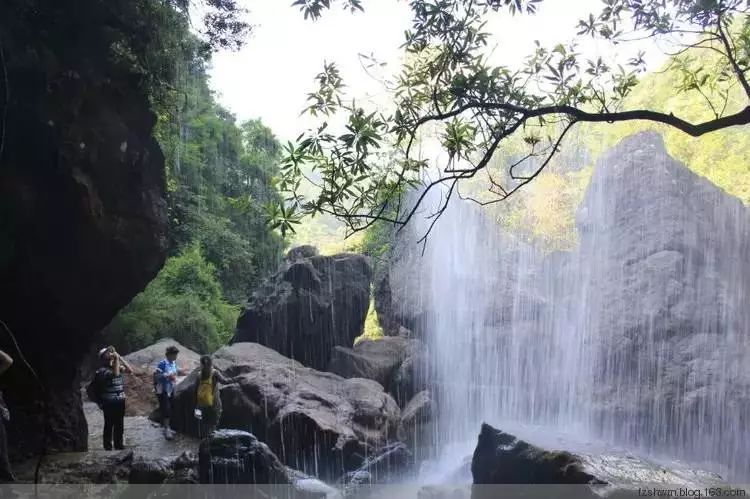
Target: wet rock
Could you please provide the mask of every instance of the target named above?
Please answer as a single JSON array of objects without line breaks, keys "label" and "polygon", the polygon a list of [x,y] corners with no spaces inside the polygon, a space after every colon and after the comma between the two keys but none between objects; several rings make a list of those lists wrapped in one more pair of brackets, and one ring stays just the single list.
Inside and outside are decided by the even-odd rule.
[{"label": "wet rock", "polygon": [[406,362],[411,363],[413,358],[421,353],[424,347],[420,341],[397,336],[374,339],[367,339],[359,341],[353,348],[335,347],[327,370],[346,378],[362,378],[371,379],[381,384],[388,393],[397,394],[402,390],[404,396],[408,396],[408,392],[414,388],[405,386],[412,382],[413,374],[408,371],[408,367],[402,371],[401,367]]},{"label": "wet rock", "polygon": [[174,463],[164,458],[155,458],[150,459],[142,457],[136,457],[132,462],[128,481],[132,484],[159,484],[163,483],[168,479],[172,477],[174,473],[173,467]]},{"label": "wet rock", "polygon": [[275,275],[265,281],[250,298],[238,321],[237,328],[232,343],[247,342],[259,343],[315,369],[324,370],[329,363],[332,349],[336,346],[350,346],[361,333],[369,306],[370,288],[372,273],[368,258],[357,254],[342,254],[331,256],[305,256],[305,252],[294,256],[294,261],[285,261]]},{"label": "wet rock", "polygon": [[398,432],[399,440],[406,442],[411,448],[415,442],[421,441],[423,426],[431,421],[435,411],[435,405],[429,391],[424,390],[413,397],[402,411],[401,417],[401,421]]},{"label": "wet rock", "polygon": [[339,482],[344,486],[346,496],[364,486],[392,483],[400,477],[409,472],[414,462],[412,454],[402,442],[395,442],[379,449],[365,459],[364,463],[358,469],[344,475]]},{"label": "wet rock", "polygon": [[419,340],[408,337],[409,330],[401,326],[402,335],[382,338],[374,340],[362,340],[352,348],[338,347],[334,349],[328,370],[347,378],[361,377],[378,381],[402,408],[417,392],[427,388],[427,359],[424,344]]},{"label": "wet rock", "polygon": [[549,451],[534,446],[509,434],[505,433],[483,423],[473,456],[471,468],[474,484],[601,484],[605,482],[585,470],[579,457],[564,451]]},{"label": "wet rock", "polygon": [[342,493],[337,489],[316,478],[312,477],[301,472],[287,467],[287,474],[293,486],[293,497],[300,499],[342,499]]},{"label": "wet rock", "polygon": [[[721,478],[713,473],[674,467],[670,468],[629,455],[625,456],[579,452],[574,453],[562,450],[552,450],[537,446],[483,423],[471,464],[474,485],[507,484],[551,484],[608,485],[608,490],[630,493],[644,486],[652,487],[659,484],[686,487],[718,486],[722,484]],[[499,490],[486,487],[476,487],[471,496],[475,498],[495,497]],[[586,497],[596,497],[592,488],[575,489]]]},{"label": "wet rock", "polygon": [[417,343],[418,347],[411,349],[400,364],[391,381],[388,391],[398,403],[400,407],[404,407],[418,392],[425,390],[428,386],[428,354],[422,343]]},{"label": "wet rock", "polygon": [[291,484],[285,467],[269,447],[250,433],[237,430],[218,430],[214,435],[201,443],[199,451],[199,478],[201,484]]},{"label": "wet rock", "polygon": [[[84,450],[87,439],[78,381],[78,368],[95,334],[155,276],[165,259],[167,222],[163,155],[151,132],[156,121],[145,88],[134,83],[138,76],[130,73],[106,51],[92,52],[90,47],[105,46],[112,37],[107,26],[111,7],[95,2],[77,3],[75,8],[50,0],[39,0],[32,9],[25,2],[0,3],[0,30],[3,34],[4,70],[12,97],[4,108],[0,189],[0,316],[13,332],[22,353],[40,377],[44,390],[20,363],[3,376],[3,393],[13,415],[8,432],[13,457],[37,454],[45,435],[47,450]],[[15,355],[16,350],[5,331],[0,337],[0,349]],[[75,38],[59,37],[59,33],[76,33]],[[46,412],[40,406],[46,392]],[[125,153],[120,149],[123,142],[129,144]]]},{"label": "wet rock", "polygon": [[[485,220],[485,230],[493,233],[493,244],[504,249],[487,255],[487,259],[467,272],[450,273],[452,279],[459,279],[453,284],[461,289],[477,289],[476,276],[471,272],[481,271],[483,281],[492,292],[482,295],[482,299],[468,300],[460,304],[464,313],[482,318],[486,325],[499,327],[518,319],[521,314],[525,319],[538,317],[548,305],[544,294],[525,267],[518,266],[526,254],[533,254],[532,259],[538,259],[530,247],[512,236],[495,230],[497,226],[478,206],[461,206],[467,211],[473,211]],[[423,236],[423,229],[416,224],[413,229],[407,229],[394,238],[390,255],[381,281],[376,282],[374,294],[379,320],[396,328],[402,326],[410,330],[419,338],[428,339],[434,327],[434,317],[446,312],[434,300],[433,291],[442,287],[445,268],[432,268],[435,262],[430,249],[423,255],[423,246],[415,241]],[[443,230],[465,230],[459,220],[456,228]],[[444,217],[441,221],[444,228],[448,223]]]},{"label": "wet rock", "polygon": [[[669,156],[660,134],[647,131],[628,137],[599,159],[576,219],[580,237],[580,250],[570,255],[567,264],[587,269],[586,294],[572,295],[566,282],[560,282],[557,303],[585,303],[585,321],[593,351],[585,355],[595,361],[590,370],[596,380],[592,398],[594,419],[601,432],[641,446],[671,451],[677,455],[732,465],[744,479],[750,466],[750,452],[744,442],[750,441],[750,426],[746,415],[750,409],[750,374],[745,361],[750,355],[750,310],[744,297],[750,296],[750,266],[739,263],[750,261],[750,211],[739,201]],[[557,268],[564,276],[566,261],[557,257]]]},{"label": "wet rock", "polygon": [[[84,409],[89,429],[89,450],[85,452],[51,454],[44,457],[40,471],[43,483],[127,484],[147,483],[151,484],[172,483],[197,483],[197,457],[198,441],[178,434],[174,440],[168,441],[164,439],[161,429],[144,417],[125,417],[125,451],[106,451],[102,449],[102,413],[93,403],[85,403]],[[13,465],[20,483],[33,482],[37,464],[36,457]]]},{"label": "wet rock", "polygon": [[[361,466],[365,458],[395,435],[400,413],[397,405],[378,383],[364,379],[344,379],[333,374],[315,371],[270,349],[254,343],[238,343],[218,350],[214,356],[214,366],[233,383],[219,387],[223,411],[219,427],[248,430],[268,444],[284,463],[300,470],[323,478],[334,477]],[[192,418],[193,406],[192,391],[183,383],[176,387],[172,425],[179,430],[188,426],[187,418]]]}]

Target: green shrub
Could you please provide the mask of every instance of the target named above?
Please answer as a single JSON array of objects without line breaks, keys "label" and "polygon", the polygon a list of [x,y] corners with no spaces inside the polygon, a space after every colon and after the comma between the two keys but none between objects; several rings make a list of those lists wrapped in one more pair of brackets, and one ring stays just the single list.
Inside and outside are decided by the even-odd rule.
[{"label": "green shrub", "polygon": [[177,256],[169,259],[157,277],[119,313],[105,330],[107,341],[123,352],[130,352],[147,346],[162,338],[171,337],[187,347],[200,353],[210,353],[226,343],[231,338],[239,308],[224,302],[214,266],[206,262],[198,246],[192,246]]}]

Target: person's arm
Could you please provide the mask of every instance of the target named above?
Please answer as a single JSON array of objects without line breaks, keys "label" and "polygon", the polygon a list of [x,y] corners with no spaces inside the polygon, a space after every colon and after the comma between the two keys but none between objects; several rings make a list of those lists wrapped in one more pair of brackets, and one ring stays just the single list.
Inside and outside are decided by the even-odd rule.
[{"label": "person's arm", "polygon": [[117,354],[121,367],[121,369],[125,372],[129,374],[133,374],[133,368],[127,363],[123,357],[118,354]]},{"label": "person's arm", "polygon": [[14,362],[12,358],[4,352],[5,351],[0,350],[0,374],[2,374],[10,368]]},{"label": "person's arm", "polygon": [[232,381],[223,376],[218,370],[214,370],[214,374],[215,378],[219,383],[224,384],[228,384],[232,383]]}]

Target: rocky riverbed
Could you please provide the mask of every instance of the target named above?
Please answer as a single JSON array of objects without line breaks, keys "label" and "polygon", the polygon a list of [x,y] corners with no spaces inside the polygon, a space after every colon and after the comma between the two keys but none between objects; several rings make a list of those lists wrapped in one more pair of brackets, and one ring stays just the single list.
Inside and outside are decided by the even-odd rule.
[{"label": "rocky riverbed", "polygon": [[[95,404],[86,401],[84,411],[89,428],[88,451],[59,453],[44,457],[40,471],[40,483],[128,483],[134,463],[153,461],[165,463],[176,460],[181,456],[189,461],[197,459],[198,440],[178,433],[172,441],[166,441],[158,424],[143,416],[125,417],[125,451],[105,451],[102,447],[103,417],[101,412]],[[24,462],[16,467],[16,474],[20,482],[33,482],[38,459],[34,458]]]}]

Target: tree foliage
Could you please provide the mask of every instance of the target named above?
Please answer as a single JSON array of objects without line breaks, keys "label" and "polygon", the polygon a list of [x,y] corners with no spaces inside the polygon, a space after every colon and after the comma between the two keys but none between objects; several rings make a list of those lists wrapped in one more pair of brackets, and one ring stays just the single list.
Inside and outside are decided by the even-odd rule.
[{"label": "tree foliage", "polygon": [[285,242],[269,225],[269,207],[278,205],[281,199],[274,185],[281,148],[270,129],[256,119],[238,124],[232,114],[218,105],[208,85],[207,67],[212,48],[238,46],[242,33],[241,10],[230,0],[205,0],[206,24],[202,37],[192,34],[187,10],[197,6],[186,0],[134,0],[144,9],[142,17],[128,21],[141,23],[153,36],[139,57],[131,58],[131,65],[144,75],[144,85],[158,119],[154,133],[165,155],[169,225],[169,257],[163,269],[152,283],[115,317],[107,330],[110,340],[124,351],[143,347],[162,337],[171,336],[187,346],[202,352],[212,351],[227,340],[234,328],[238,307],[266,274],[277,267]]},{"label": "tree foliage", "polygon": [[[682,72],[672,92],[699,95],[710,116],[697,119],[670,111],[627,106],[627,98],[646,70],[643,53],[622,62],[583,57],[574,41],[547,48],[538,43],[519,68],[493,64],[486,53],[492,37],[485,29],[487,19],[494,15],[533,15],[544,0],[411,0],[412,26],[405,34],[405,65],[394,80],[394,106],[387,111],[370,110],[345,98],[343,80],[334,63],[327,63],[317,78],[317,90],[310,94],[307,112],[320,118],[320,125],[286,148],[281,187],[288,195],[283,209],[276,210],[277,224],[290,226],[303,213],[328,213],[345,220],[351,232],[363,230],[379,219],[403,226],[416,214],[431,191],[440,189],[439,201],[428,207],[434,224],[456,194],[485,205],[506,200],[540,175],[560,149],[565,136],[579,123],[609,123],[642,120],[663,124],[694,137],[750,122],[750,31],[750,2],[743,0],[604,0],[602,10],[579,21],[577,39],[593,38],[614,46],[641,39],[665,42]],[[482,172],[488,172],[486,186],[490,199],[480,200],[462,193],[462,186]],[[516,135],[523,139],[524,152],[496,168],[492,161]],[[436,136],[444,155],[437,164],[419,155],[415,145]],[[299,194],[298,189],[308,170],[319,176],[317,195],[310,197]],[[317,18],[331,2],[303,2],[310,17]],[[731,106],[729,96],[735,87],[742,91],[743,99],[738,107]],[[693,63],[711,53],[718,56],[709,68]],[[334,130],[333,123],[343,114],[346,123],[342,130]],[[407,197],[414,189],[421,190],[415,202]]]},{"label": "tree foliage", "polygon": [[199,60],[184,68],[179,87],[181,91],[160,114],[157,135],[166,153],[169,185],[168,204],[170,219],[171,254],[175,254],[193,242],[199,242],[206,257],[216,268],[227,298],[234,303],[240,303],[265,274],[277,266],[284,241],[268,225],[268,206],[277,206],[281,199],[273,184],[279,158],[280,146],[269,129],[256,120],[237,125],[233,116],[216,104],[207,84],[205,61]]}]

